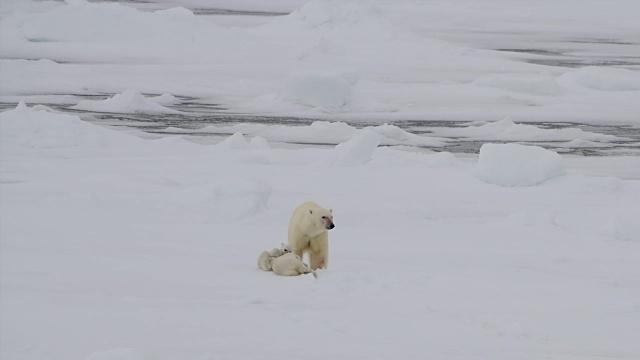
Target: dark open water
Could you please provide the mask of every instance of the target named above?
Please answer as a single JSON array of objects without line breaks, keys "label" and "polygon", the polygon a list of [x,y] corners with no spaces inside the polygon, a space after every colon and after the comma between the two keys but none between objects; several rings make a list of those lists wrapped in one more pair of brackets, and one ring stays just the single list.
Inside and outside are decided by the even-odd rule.
[{"label": "dark open water", "polygon": [[[211,132],[201,131],[202,128],[212,125],[230,125],[244,123],[296,126],[307,126],[320,119],[277,116],[266,116],[228,113],[221,106],[199,103],[197,99],[181,98],[183,104],[168,107],[184,112],[186,114],[139,114],[95,113],[68,109],[68,105],[49,104],[48,106],[54,109],[79,115],[85,121],[116,128],[135,129],[151,134],[156,134],[164,136],[175,135],[189,137],[200,143],[216,143],[221,137],[232,135],[232,133]],[[554,150],[560,153],[587,156],[627,155],[640,156],[640,125],[609,124],[603,125],[569,122],[556,123],[538,122],[527,122],[526,124],[548,129],[578,128],[589,132],[612,135],[627,138],[624,140],[601,143],[596,147],[585,147],[575,146],[570,148],[559,146],[561,142],[545,140],[535,141],[517,141],[523,144],[535,145]],[[439,134],[439,129],[467,126],[469,121],[428,121],[417,119],[388,121],[410,133],[427,136],[444,137],[450,141],[444,146],[422,148],[437,151],[448,151],[454,153],[476,153],[485,142],[500,143],[501,141],[489,140],[480,138],[448,137]],[[338,144],[331,142],[314,142],[282,141],[277,142],[310,146],[332,146]],[[347,122],[357,128],[380,125],[381,121],[369,122],[359,120],[355,122]],[[16,107],[16,103],[0,103],[0,111]],[[95,100],[109,98],[114,94],[105,95],[87,96],[86,98]],[[180,131],[171,131],[166,128],[176,128]]]}]

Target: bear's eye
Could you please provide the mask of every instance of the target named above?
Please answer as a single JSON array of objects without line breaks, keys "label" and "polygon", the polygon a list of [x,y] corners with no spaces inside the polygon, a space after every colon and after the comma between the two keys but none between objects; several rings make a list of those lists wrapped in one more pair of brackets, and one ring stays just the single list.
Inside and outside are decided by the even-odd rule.
[{"label": "bear's eye", "polygon": [[326,216],[322,216],[322,219],[326,219]]}]

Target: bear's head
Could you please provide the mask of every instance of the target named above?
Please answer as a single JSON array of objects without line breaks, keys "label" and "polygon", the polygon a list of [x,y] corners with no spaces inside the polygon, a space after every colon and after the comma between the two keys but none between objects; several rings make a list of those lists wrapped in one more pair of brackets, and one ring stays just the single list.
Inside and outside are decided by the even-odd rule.
[{"label": "bear's head", "polygon": [[309,209],[312,220],[318,229],[324,229],[329,230],[335,227],[333,220],[332,209],[327,209],[320,208],[316,209]]},{"label": "bear's head", "polygon": [[290,253],[295,251],[293,245],[289,244],[281,243],[281,245],[280,249],[282,254],[285,254]]}]

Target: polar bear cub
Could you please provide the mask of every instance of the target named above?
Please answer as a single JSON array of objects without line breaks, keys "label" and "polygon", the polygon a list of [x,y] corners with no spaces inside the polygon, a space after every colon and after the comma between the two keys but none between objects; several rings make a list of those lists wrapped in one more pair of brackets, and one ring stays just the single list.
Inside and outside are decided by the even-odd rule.
[{"label": "polar bear cub", "polygon": [[292,253],[294,250],[293,246],[289,244],[281,243],[281,248],[275,248],[270,251],[263,251],[260,255],[258,259],[257,264],[259,268],[265,271],[272,271],[272,263],[274,259],[281,256],[285,254]]},{"label": "polar bear cub", "polygon": [[298,275],[311,273],[316,279],[317,277],[316,272],[303,263],[300,257],[294,253],[288,253],[273,259],[272,264],[271,263],[274,274],[284,276],[298,276]]}]

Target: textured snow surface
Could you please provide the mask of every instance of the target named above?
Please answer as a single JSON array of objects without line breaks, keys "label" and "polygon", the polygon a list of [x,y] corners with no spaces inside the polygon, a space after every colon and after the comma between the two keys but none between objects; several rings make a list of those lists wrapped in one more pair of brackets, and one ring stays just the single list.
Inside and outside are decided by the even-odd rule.
[{"label": "textured snow surface", "polygon": [[[78,117],[21,105],[0,115],[0,304],[0,357],[6,359],[135,360],[204,359],[424,359],[517,359],[566,358],[570,359],[639,358],[640,347],[635,339],[640,318],[638,280],[640,193],[639,159],[635,157],[562,158],[554,153],[531,147],[485,144],[479,158],[377,146],[380,136],[372,127],[361,130],[335,148],[272,149],[264,139],[247,141],[240,132],[215,145],[198,145],[175,137],[155,140],[142,139],[81,121]],[[313,276],[280,277],[256,268],[255,260],[261,251],[286,242],[288,221],[295,206],[309,199],[334,210],[336,228],[330,231],[331,266]],[[509,186],[490,185],[475,176],[478,169],[491,169],[493,178]],[[558,173],[560,159],[565,165],[565,176]]]}]

